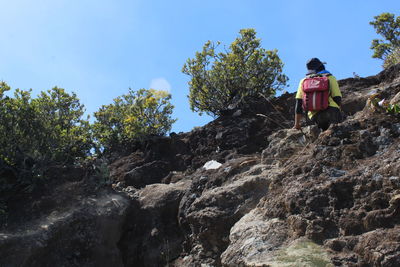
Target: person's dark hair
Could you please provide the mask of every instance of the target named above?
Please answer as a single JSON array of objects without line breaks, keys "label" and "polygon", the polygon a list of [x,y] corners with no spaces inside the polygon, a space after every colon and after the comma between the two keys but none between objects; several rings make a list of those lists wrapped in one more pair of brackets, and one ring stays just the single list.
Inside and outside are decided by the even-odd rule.
[{"label": "person's dark hair", "polygon": [[320,72],[321,71],[325,70],[325,67],[323,63],[317,58],[311,58],[311,59],[307,61],[306,66],[308,71],[307,74],[311,74]]}]

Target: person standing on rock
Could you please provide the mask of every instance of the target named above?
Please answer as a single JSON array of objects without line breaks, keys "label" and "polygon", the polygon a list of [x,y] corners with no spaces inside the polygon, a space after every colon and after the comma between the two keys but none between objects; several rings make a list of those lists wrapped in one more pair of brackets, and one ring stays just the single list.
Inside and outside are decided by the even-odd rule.
[{"label": "person standing on rock", "polygon": [[295,117],[295,124],[293,128],[301,130],[301,121],[303,112],[306,112],[311,121],[317,124],[318,127],[324,131],[328,129],[330,124],[340,123],[342,119],[340,107],[342,95],[337,80],[329,71],[325,70],[324,64],[317,58],[311,58],[306,65],[308,71],[305,78],[302,79],[299,84],[296,96]]}]

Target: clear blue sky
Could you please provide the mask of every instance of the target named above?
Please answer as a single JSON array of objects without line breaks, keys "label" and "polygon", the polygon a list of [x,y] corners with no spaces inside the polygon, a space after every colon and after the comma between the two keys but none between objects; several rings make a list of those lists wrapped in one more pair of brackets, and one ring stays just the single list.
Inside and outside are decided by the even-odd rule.
[{"label": "clear blue sky", "polygon": [[210,117],[198,115],[190,111],[187,98],[189,77],[180,72],[186,60],[200,50],[207,40],[220,41],[228,46],[235,38],[241,28],[255,28],[264,48],[269,49],[278,49],[278,53],[285,65],[284,72],[290,79],[287,91],[294,92],[305,71],[305,62],[313,56],[329,63],[325,66],[339,79],[352,77],[354,72],[361,76],[373,75],[381,71],[381,61],[371,58],[372,52],[369,48],[372,39],[380,37],[369,24],[373,17],[383,12],[390,12],[400,16],[400,0],[338,0],[332,1],[298,0],[155,0],[0,0],[1,17],[0,56],[0,79],[7,82],[12,88],[31,89],[36,93],[57,86],[76,93],[90,115],[104,104],[110,104],[114,98],[127,92],[129,87],[136,89],[145,88],[166,89],[171,92],[175,108],[174,117],[179,119],[173,126],[173,131],[189,131],[195,126],[201,126],[210,121]]}]

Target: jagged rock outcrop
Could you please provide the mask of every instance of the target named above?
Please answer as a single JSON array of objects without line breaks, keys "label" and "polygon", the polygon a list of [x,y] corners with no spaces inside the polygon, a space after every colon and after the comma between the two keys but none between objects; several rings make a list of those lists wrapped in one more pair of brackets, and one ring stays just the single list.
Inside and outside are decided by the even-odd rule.
[{"label": "jagged rock outcrop", "polygon": [[[400,148],[400,117],[372,108],[367,104],[370,97],[375,96],[396,103],[400,90],[400,65],[396,65],[375,76],[364,78],[352,78],[339,81],[344,95],[343,108],[347,116],[346,120],[321,133],[313,126],[304,127],[302,132],[292,129],[294,94],[285,94],[275,99],[247,100],[240,110],[227,111],[223,116],[205,126],[186,133],[173,134],[169,137],[155,137],[132,147],[131,153],[115,160],[109,165],[113,190],[105,185],[98,188],[94,182],[97,174],[85,175],[84,179],[67,180],[34,199],[24,201],[26,215],[33,209],[24,223],[13,218],[14,225],[4,226],[0,233],[0,266],[400,266]],[[202,167],[209,159],[221,162],[221,166],[215,169],[207,169]]]},{"label": "jagged rock outcrop", "polygon": [[130,197],[134,203],[129,212],[123,226],[122,232],[124,233],[117,244],[121,252],[124,266],[162,266],[166,265],[173,259],[177,258],[180,254],[182,250],[182,244],[184,240],[184,234],[178,222],[178,210],[180,201],[190,185],[190,180],[184,180],[176,183],[166,184],[155,184],[149,185],[141,190],[136,190],[131,187],[124,190]]},{"label": "jagged rock outcrop", "polygon": [[[400,261],[398,247],[400,243],[396,236],[400,236],[396,229],[400,219],[398,211],[400,162],[396,159],[400,156],[399,119],[388,117],[385,113],[347,121],[321,134],[315,142],[298,149],[290,162],[285,162],[271,182],[269,192],[259,203],[256,209],[241,219],[232,229],[230,235],[230,245],[223,254],[223,264],[229,266],[264,266],[279,261],[279,255],[297,239],[303,238],[325,247],[325,253],[329,253],[333,264],[341,266],[397,266]],[[373,231],[383,232],[386,228],[393,236],[387,241],[381,240]],[[367,243],[377,243],[376,247],[369,249]],[[243,227],[251,224],[255,227]],[[237,251],[241,256],[235,256]]]},{"label": "jagged rock outcrop", "polygon": [[[21,227],[12,226],[13,231],[1,231],[0,236],[0,266],[119,266],[123,266],[121,253],[117,246],[122,234],[122,225],[126,218],[127,211],[130,206],[129,199],[123,195],[109,190],[101,190],[95,195],[88,196],[79,194],[71,194],[74,199],[65,207],[61,202],[55,210],[47,210],[48,214],[42,214],[41,218],[30,222]],[[72,189],[75,185],[69,185]]]},{"label": "jagged rock outcrop", "polygon": [[[261,197],[265,195],[268,190],[269,180],[262,172],[263,166],[257,165],[249,169],[252,164],[259,162],[259,158],[248,158],[246,157],[229,161],[220,167],[217,171],[211,172],[202,172],[196,173],[191,187],[187,192],[181,203],[180,210],[180,223],[186,231],[187,238],[185,245],[187,247],[189,256],[185,260],[185,266],[195,265],[203,259],[207,259],[203,263],[214,265],[220,265],[219,256],[229,243],[227,238],[230,229],[238,219],[255,207]],[[179,262],[178,266],[184,263]]]}]

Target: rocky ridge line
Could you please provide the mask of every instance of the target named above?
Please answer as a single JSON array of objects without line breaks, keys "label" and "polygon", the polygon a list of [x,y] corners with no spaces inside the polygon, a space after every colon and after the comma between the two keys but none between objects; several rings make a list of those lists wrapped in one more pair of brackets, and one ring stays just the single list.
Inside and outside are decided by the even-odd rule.
[{"label": "rocky ridge line", "polygon": [[[348,117],[345,121],[320,134],[311,127],[305,128],[305,135],[291,128],[294,94],[287,94],[268,102],[261,98],[240,109],[229,111],[222,117],[189,133],[172,134],[171,137],[155,138],[131,148],[132,153],[113,162],[110,167],[114,190],[107,187],[97,188],[93,186],[95,175],[84,179],[69,179],[41,198],[24,202],[24,211],[34,208],[35,213],[26,212],[25,222],[16,222],[0,232],[0,265],[9,266],[297,266],[400,266],[400,162],[400,117],[369,109],[366,104],[369,97],[374,95],[391,100],[400,98],[400,64],[377,75],[358,79],[352,78],[339,81],[344,95],[343,107]],[[201,167],[211,159],[223,163],[218,169],[207,170]]]}]

